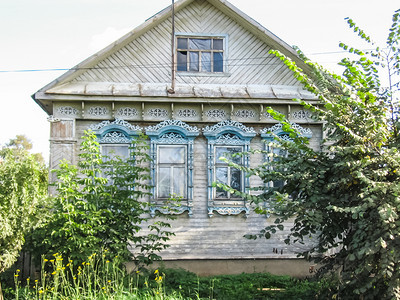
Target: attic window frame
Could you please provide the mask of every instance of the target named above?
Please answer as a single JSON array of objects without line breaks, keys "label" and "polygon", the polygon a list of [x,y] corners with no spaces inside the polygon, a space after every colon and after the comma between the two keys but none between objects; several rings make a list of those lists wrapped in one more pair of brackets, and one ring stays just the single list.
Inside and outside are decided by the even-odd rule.
[{"label": "attic window frame", "polygon": [[[225,76],[229,75],[227,69],[228,45],[228,34],[212,34],[190,33],[175,33],[175,58],[175,66],[176,70],[180,75],[199,76]],[[178,38],[197,39],[209,39],[213,40],[222,39],[222,49],[210,49],[204,50],[198,49],[192,49],[193,51],[191,52],[200,52],[198,53],[206,52],[210,52],[212,60],[211,65],[211,71],[203,71],[201,68],[201,54],[199,60],[199,71],[190,70],[190,59],[187,59],[187,70],[178,70],[178,51],[185,51],[189,52],[191,49],[189,49],[189,45],[185,48],[178,48]],[[213,53],[223,53],[222,62],[222,72],[213,72]]]}]

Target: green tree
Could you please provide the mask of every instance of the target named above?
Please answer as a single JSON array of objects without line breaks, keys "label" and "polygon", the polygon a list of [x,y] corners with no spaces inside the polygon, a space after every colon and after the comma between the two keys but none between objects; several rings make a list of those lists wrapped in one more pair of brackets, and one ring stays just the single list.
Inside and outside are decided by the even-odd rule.
[{"label": "green tree", "polygon": [[26,234],[33,228],[40,225],[46,213],[48,177],[48,171],[44,164],[38,161],[36,156],[28,152],[29,144],[18,148],[18,151],[14,148],[11,140],[9,146],[3,147],[0,151],[0,274],[13,265],[17,259],[24,243]]},{"label": "green tree", "polygon": [[[277,157],[256,168],[247,170],[250,174],[260,176],[264,182],[281,180],[286,183],[280,187],[265,189],[260,196],[247,196],[256,203],[268,202],[274,223],[250,238],[263,237],[269,238],[284,227],[284,222],[294,222],[285,242],[290,243],[306,243],[311,248],[301,256],[319,260],[324,266],[321,273],[338,269],[340,273],[340,283],[336,292],[336,299],[400,299],[400,169],[398,103],[400,64],[400,10],[395,12],[385,48],[381,49],[375,46],[369,37],[351,20],[347,20],[350,26],[373,50],[367,52],[341,44],[340,46],[352,54],[352,58],[343,59],[340,63],[345,69],[342,77],[331,73],[302,56],[307,64],[315,71],[309,77],[292,61],[278,52],[273,51],[293,72],[294,76],[310,91],[317,95],[320,101],[317,105],[297,100],[303,107],[312,112],[315,119],[323,122],[326,136],[319,151],[313,150],[284,116],[269,109],[270,113],[283,124],[283,129],[291,136],[291,141],[276,138],[271,146],[282,148],[285,155],[265,153],[272,157]],[[389,87],[382,84],[384,74],[388,74]],[[259,207],[258,212],[265,213]],[[334,254],[326,255],[331,250]]]},{"label": "green tree", "polygon": [[[35,254],[46,254],[61,253],[65,257],[77,262],[84,262],[90,255],[106,250],[105,255],[118,255],[123,262],[132,259],[142,262],[147,263],[160,258],[156,252],[168,246],[165,243],[171,234],[167,229],[169,224],[161,221],[150,223],[150,235],[142,234],[142,224],[148,220],[148,201],[144,200],[149,193],[150,188],[148,184],[149,170],[146,166],[150,160],[147,151],[148,146],[144,144],[143,136],[133,143],[129,159],[125,160],[118,157],[102,157],[99,145],[93,132],[88,130],[83,137],[78,165],[73,165],[63,160],[56,171],[57,179],[55,183],[57,190],[54,200],[53,214],[45,226],[35,232],[32,237],[32,247]],[[132,244],[139,254],[135,258],[129,248]]]}]

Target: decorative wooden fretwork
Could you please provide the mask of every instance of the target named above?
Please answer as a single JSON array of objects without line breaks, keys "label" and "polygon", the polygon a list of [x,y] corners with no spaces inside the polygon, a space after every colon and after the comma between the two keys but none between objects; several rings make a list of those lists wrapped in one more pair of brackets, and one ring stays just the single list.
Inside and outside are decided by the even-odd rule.
[{"label": "decorative wooden fretwork", "polygon": [[292,114],[292,118],[298,120],[306,120],[310,118],[311,117],[311,113],[307,111],[303,110],[298,110],[300,111],[294,111]]},{"label": "decorative wooden fretwork", "polygon": [[133,118],[138,116],[139,114],[138,110],[136,108],[126,107],[121,107],[123,108],[119,108],[116,113],[116,116],[122,118]]},{"label": "decorative wooden fretwork", "polygon": [[108,109],[106,107],[96,106],[94,107],[90,107],[88,111],[88,113],[89,115],[98,117],[107,115],[108,113]]},{"label": "decorative wooden fretwork", "polygon": [[197,113],[196,110],[192,109],[179,109],[177,113],[177,117],[180,118],[193,118],[197,117]]},{"label": "decorative wooden fretwork", "polygon": [[256,116],[256,114],[254,110],[242,109],[238,110],[233,114],[237,117],[243,119],[254,119]]},{"label": "decorative wooden fretwork", "polygon": [[226,118],[226,114],[225,110],[221,109],[211,109],[206,112],[206,116],[209,118],[220,119],[224,119]]},{"label": "decorative wooden fretwork", "polygon": [[[265,118],[273,120],[273,118],[271,114],[267,112],[264,113]],[[274,110],[277,112],[281,114],[284,114],[280,111],[278,110]]]},{"label": "decorative wooden fretwork", "polygon": [[100,144],[130,144],[134,138],[136,138],[141,132],[142,128],[136,125],[132,125],[124,120],[116,119],[112,122],[108,120],[99,123],[91,125],[89,128],[94,131],[97,137]]},{"label": "decorative wooden fretwork", "polygon": [[164,118],[168,116],[168,111],[166,109],[160,108],[151,108],[153,109],[149,109],[147,112],[148,115],[154,118]]},{"label": "decorative wooden fretwork", "polygon": [[75,108],[70,106],[62,106],[58,108],[57,111],[60,115],[69,116],[77,116],[79,113],[78,109]]}]

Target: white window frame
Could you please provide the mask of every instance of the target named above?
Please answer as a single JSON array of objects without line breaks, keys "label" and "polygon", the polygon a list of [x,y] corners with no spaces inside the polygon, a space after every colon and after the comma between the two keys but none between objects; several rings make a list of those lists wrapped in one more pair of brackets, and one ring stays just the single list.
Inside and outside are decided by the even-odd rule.
[{"label": "white window frame", "polygon": [[[181,76],[228,76],[228,66],[227,62],[228,58],[228,34],[213,34],[191,33],[175,33],[175,55],[176,59],[175,64],[177,73]],[[219,39],[223,40],[223,50],[212,49],[202,50],[178,48],[178,38],[207,39],[212,39],[210,40]],[[197,53],[206,52],[210,52],[212,57],[211,62],[211,72],[201,70],[201,55],[199,55],[199,71],[190,71],[190,63],[189,52],[199,52]],[[222,72],[213,72],[213,53],[218,53],[223,53],[223,58],[222,62],[223,64],[223,68]],[[182,71],[178,70],[178,51],[188,51],[187,69]]]}]

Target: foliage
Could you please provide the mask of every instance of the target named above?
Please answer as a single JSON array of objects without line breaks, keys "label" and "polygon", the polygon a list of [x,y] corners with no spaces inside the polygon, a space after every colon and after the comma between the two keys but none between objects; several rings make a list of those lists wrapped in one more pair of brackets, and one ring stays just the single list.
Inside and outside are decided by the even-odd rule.
[{"label": "foliage", "polygon": [[164,299],[168,300],[179,299],[188,299],[176,291],[166,292],[163,283],[163,276],[158,273],[158,270],[153,274],[152,279],[145,277],[138,271],[132,274],[128,274],[124,268],[121,268],[121,261],[119,257],[108,260],[105,254],[92,253],[85,261],[79,263],[79,268],[74,268],[72,262],[67,260],[57,253],[49,257],[42,257],[42,265],[40,277],[35,279],[28,278],[25,282],[21,282],[18,269],[14,275],[15,289],[12,293],[9,291],[7,299],[49,299],[127,299],[141,299],[145,300],[149,299]]},{"label": "foliage", "polygon": [[[49,254],[58,252],[74,261],[82,261],[93,253],[106,249],[110,253],[117,255],[124,261],[133,259],[140,264],[147,264],[160,258],[157,254],[158,251],[164,249],[171,233],[165,229],[171,225],[163,221],[149,222],[148,234],[144,234],[141,225],[148,220],[148,202],[144,199],[149,193],[149,187],[147,183],[149,171],[145,164],[149,161],[143,137],[135,141],[128,159],[124,160],[119,157],[102,157],[96,137],[92,131],[88,131],[83,138],[77,167],[63,160],[56,172],[57,176],[55,201],[51,218],[44,227],[33,233],[31,246],[34,254]],[[135,254],[132,258],[131,245]]]},{"label": "foliage", "polygon": [[268,273],[258,273],[248,274],[244,273],[235,275],[221,275],[215,276],[199,277],[195,274],[182,269],[161,269],[160,272],[165,275],[164,282],[166,291],[178,290],[181,295],[192,299],[198,297],[202,299],[288,299],[286,300],[294,299],[298,300],[305,299],[313,299],[318,294],[322,287],[329,286],[325,281],[318,282],[305,279],[301,280],[292,278],[288,276],[273,275]]},{"label": "foliage", "polygon": [[46,213],[47,193],[47,184],[48,172],[45,166],[37,160],[36,156],[27,152],[31,148],[31,144],[26,144],[20,147],[15,147],[11,140],[10,144],[0,150],[0,273],[10,267],[16,260],[23,245],[25,240],[25,236],[30,229],[40,225],[42,220]]},{"label": "foliage", "polygon": [[[306,64],[315,72],[310,77],[292,61],[277,51],[271,51],[282,60],[307,90],[312,92],[320,99],[318,104],[300,100],[294,100],[313,113],[315,120],[324,123],[323,130],[326,137],[319,150],[308,146],[308,141],[295,130],[285,116],[268,109],[269,113],[283,124],[283,130],[289,134],[291,141],[276,138],[270,145],[285,150],[278,153],[264,153],[272,158],[257,168],[246,170],[251,175],[257,175],[265,182],[280,180],[285,182],[284,186],[265,189],[259,197],[247,196],[257,204],[268,201],[275,223],[251,238],[264,236],[268,239],[288,222],[295,221],[285,243],[307,243],[311,249],[300,254],[306,258],[313,257],[325,264],[322,273],[339,268],[341,277],[337,298],[352,299],[400,299],[400,293],[400,194],[399,169],[400,165],[398,103],[400,68],[400,10],[395,12],[386,47],[382,49],[375,46],[370,38],[352,20],[348,20],[350,27],[373,49],[367,52],[341,44],[342,48],[349,51],[354,57],[343,59],[340,63],[344,68],[343,76],[336,75],[309,61],[302,55]],[[387,70],[388,87],[384,86],[381,72]],[[258,212],[265,213],[262,209],[258,208]]]}]

